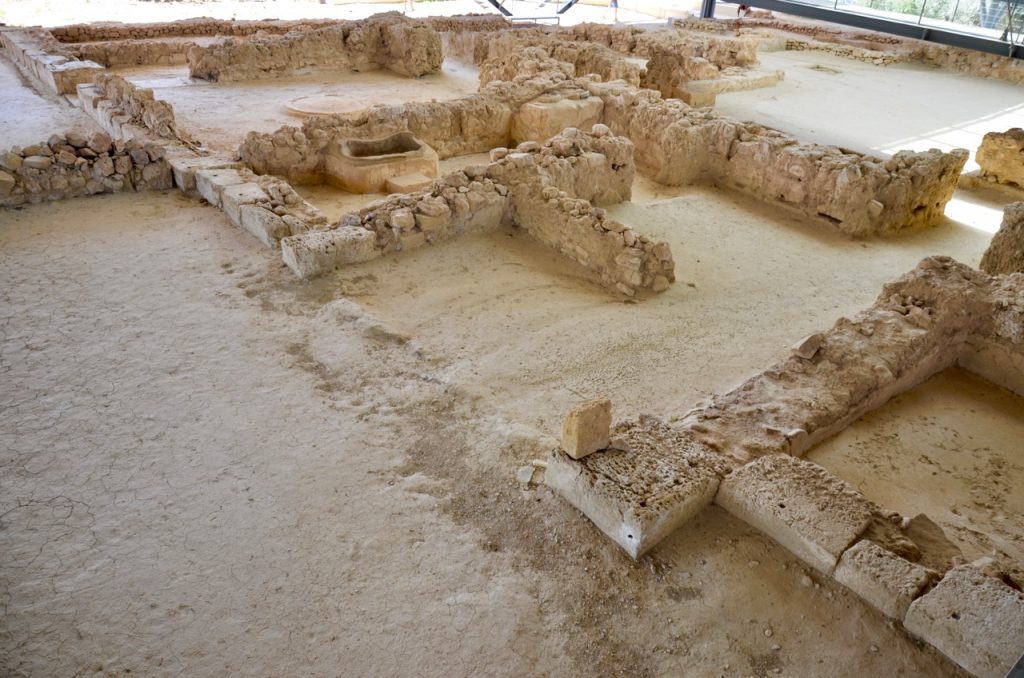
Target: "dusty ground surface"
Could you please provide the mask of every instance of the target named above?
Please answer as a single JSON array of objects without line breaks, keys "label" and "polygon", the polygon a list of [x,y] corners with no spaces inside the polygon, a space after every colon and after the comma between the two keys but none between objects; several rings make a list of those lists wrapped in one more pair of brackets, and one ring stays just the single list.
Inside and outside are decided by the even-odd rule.
[{"label": "dusty ground surface", "polygon": [[916,64],[878,66],[810,50],[759,53],[761,67],[785,70],[785,80],[771,88],[719,94],[715,108],[724,115],[745,120],[752,120],[793,134],[802,141],[836,145],[867,153],[890,155],[899,150],[915,150],[965,148],[972,153],[965,171],[977,169],[973,156],[985,132],[1024,126],[1024,109],[1021,86],[992,79],[977,78]]},{"label": "dusty ground surface", "polygon": [[74,129],[88,134],[100,130],[84,112],[70,105],[65,99],[43,97],[30,88],[16,66],[0,55],[0,153],[13,146],[25,146],[45,141],[56,130],[66,131]]},{"label": "dusty ground surface", "polygon": [[[679,281],[662,296],[626,304],[517,231],[493,231],[348,269],[308,284],[292,279],[277,257],[212,209],[174,193],[99,197],[0,213],[0,675],[134,674],[139,675],[799,675],[963,675],[949,662],[906,638],[851,594],[811,573],[779,546],[713,507],[635,565],[570,507],[546,490],[514,483],[515,469],[542,454],[567,408],[594,394],[612,397],[617,418],[647,412],[671,419],[709,393],[727,389],[782,356],[792,342],[872,303],[881,285],[931,254],[948,254],[975,266],[1000,218],[1002,194],[959,193],[941,227],[888,240],[852,242],[821,225],[711,188],[668,189],[640,179],[632,202],[611,211],[639,231],[672,243]],[[1018,402],[953,373],[899,399],[872,417],[900,440],[877,446],[869,417],[811,455],[884,504],[974,531],[954,535],[979,552],[1000,538],[1019,549],[1020,459],[1007,438],[989,442],[993,427],[1019,437]],[[234,145],[246,131],[298,120],[283,111],[215,99],[192,102],[212,134],[224,115],[245,127],[222,138]],[[333,217],[370,199],[314,186],[302,191]],[[900,493],[933,480],[948,494],[905,499]],[[967,435],[983,449],[968,461],[948,451]],[[0,125],[26,125],[15,108],[3,103]],[[58,129],[63,119],[45,109],[32,124]],[[886,130],[890,108],[871,109],[876,133]],[[933,466],[901,453],[926,447]],[[481,160],[477,156],[446,161],[444,170]],[[165,86],[197,97],[206,88]],[[964,406],[986,413],[969,423]],[[873,484],[876,468],[893,477]]]},{"label": "dusty ground surface", "polygon": [[[912,643],[849,593],[811,576],[788,553],[718,509],[709,509],[635,566],[559,499],[544,490],[524,490],[511,482],[514,468],[540,453],[530,428],[510,423],[475,386],[460,384],[472,346],[447,356],[427,330],[409,340],[400,323],[376,320],[337,293],[344,277],[321,286],[295,283],[271,254],[213,210],[173,193],[92,198],[5,213],[0,228],[3,396],[0,429],[0,605],[0,674],[67,675],[97,671],[151,675],[335,675],[341,667],[353,675],[523,675],[834,675],[838,665],[853,675],[959,675],[946,661]],[[513,247],[482,244],[498,258],[462,285],[498,291],[509,281],[493,273],[521,269],[509,317],[568,298],[581,317],[546,335],[569,345],[595,329],[586,309],[605,309],[611,334],[632,333],[638,318],[656,307],[612,302],[602,291],[534,261],[539,252],[501,234]],[[470,337],[475,325],[465,306],[444,308],[433,294],[420,298]],[[563,390],[542,381],[528,390],[550,395],[529,420],[556,419]],[[619,402],[615,376],[598,359],[591,372]],[[631,365],[668,389],[664,362]],[[507,346],[528,338],[497,324],[492,335]],[[718,337],[736,355],[746,352],[748,335]],[[750,337],[779,322],[769,314],[754,314]],[[434,250],[436,275],[460,247]],[[436,283],[420,277],[416,288],[430,292]],[[396,271],[414,270],[417,261],[408,258]],[[706,360],[694,346],[688,362]]]},{"label": "dusty ground surface", "polygon": [[448,59],[441,73],[415,78],[407,78],[385,71],[361,73],[318,73],[288,78],[222,83],[212,83],[189,78],[187,65],[111,69],[141,87],[152,88],[156,97],[168,101],[174,108],[177,121],[202,141],[211,150],[235,152],[248,131],[271,132],[285,125],[301,126],[304,117],[288,111],[288,104],[295,100],[326,95],[338,96],[340,109],[357,110],[381,103],[451,99],[476,91],[478,87],[478,73],[476,69]]},{"label": "dusty ground surface", "polygon": [[870,499],[910,517],[922,512],[938,522],[971,560],[997,552],[1010,557],[1016,563],[1024,562],[1024,495],[1017,490],[1024,485],[1024,459],[1021,455],[1021,442],[1024,438],[1024,399],[961,370],[953,369],[942,373],[892,401],[813,450],[807,457],[855,484]]}]

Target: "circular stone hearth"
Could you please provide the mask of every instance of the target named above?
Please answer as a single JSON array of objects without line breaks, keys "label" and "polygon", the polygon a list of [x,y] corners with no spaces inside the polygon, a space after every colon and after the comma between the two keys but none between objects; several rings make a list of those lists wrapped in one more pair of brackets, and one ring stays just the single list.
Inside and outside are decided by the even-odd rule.
[{"label": "circular stone hearth", "polygon": [[289,113],[302,116],[325,115],[351,112],[367,108],[379,102],[362,97],[355,97],[350,94],[332,93],[301,96],[290,101],[285,105]]}]

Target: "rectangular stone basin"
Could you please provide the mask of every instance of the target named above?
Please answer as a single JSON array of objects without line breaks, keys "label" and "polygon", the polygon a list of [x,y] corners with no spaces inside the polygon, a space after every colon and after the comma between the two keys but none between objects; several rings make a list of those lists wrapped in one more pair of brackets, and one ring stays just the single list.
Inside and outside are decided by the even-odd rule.
[{"label": "rectangular stone basin", "polygon": [[370,140],[348,139],[335,141],[329,148],[325,160],[326,179],[329,183],[352,193],[377,193],[386,191],[385,184],[391,178],[414,173],[419,173],[435,179],[438,175],[438,156],[433,149],[408,132],[401,132],[383,138]]}]

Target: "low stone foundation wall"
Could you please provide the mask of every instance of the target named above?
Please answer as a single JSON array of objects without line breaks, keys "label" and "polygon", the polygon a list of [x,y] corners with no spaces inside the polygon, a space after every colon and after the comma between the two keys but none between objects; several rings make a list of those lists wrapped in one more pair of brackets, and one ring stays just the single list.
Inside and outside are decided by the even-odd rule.
[{"label": "low stone foundation wall", "polygon": [[674,278],[674,262],[667,243],[655,243],[610,219],[592,203],[613,204],[629,198],[633,178],[632,145],[628,140],[611,136],[608,129],[600,125],[589,135],[570,128],[542,146],[534,141],[522,144],[514,151],[495,148],[491,165],[470,167],[437,180],[430,190],[391,196],[344,218],[335,230],[282,240],[283,259],[298,277],[310,277],[343,265],[369,260],[385,254],[423,246],[476,229],[512,224],[597,274],[605,286],[631,296],[642,290],[663,291]]},{"label": "low stone foundation wall", "polygon": [[178,128],[172,106],[165,101],[156,99],[151,89],[140,88],[120,76],[102,74],[97,77],[94,85],[78,85],[79,105],[107,131],[118,138],[131,138],[137,135],[131,129],[140,127],[152,134],[163,139],[182,142],[194,147],[199,143],[190,135]]},{"label": "low stone foundation wall", "polygon": [[444,102],[413,102],[395,105],[378,105],[357,113],[313,117],[304,122],[301,128],[286,126],[271,134],[249,133],[238,151],[243,161],[257,173],[285,176],[293,183],[322,183],[324,179],[324,153],[334,139],[374,139],[407,130],[434,149],[441,158],[485,152],[510,144],[513,116],[523,104],[544,94],[559,93],[565,96],[589,96],[588,92],[562,72],[544,71],[531,78],[518,78],[512,82],[493,82],[474,94]]},{"label": "low stone foundation wall", "polygon": [[440,35],[427,22],[412,20],[397,13],[388,13],[360,21],[274,36],[264,36],[247,39],[229,39],[210,47],[192,46],[187,55],[191,77],[216,81],[227,81],[287,76],[306,69],[324,69],[360,71],[384,69],[412,77],[439,72],[443,58]]},{"label": "low stone foundation wall", "polygon": [[[286,21],[281,20],[239,21],[220,20],[204,17],[170,22],[127,24],[115,22],[102,22],[67,25],[49,29],[54,38],[62,43],[81,43],[85,42],[143,40],[158,38],[204,36],[251,36],[259,33],[277,34],[328,27],[352,22],[332,19],[313,20],[309,19]],[[430,17],[425,20],[437,31],[472,31],[497,30],[509,26],[509,22],[499,15],[489,14],[471,14],[446,17]]]},{"label": "low stone foundation wall", "polygon": [[743,123],[722,118],[707,109],[696,110],[679,101],[664,100],[656,93],[613,83],[590,83],[587,89],[605,102],[603,121],[616,133],[629,137],[636,144],[638,166],[647,175],[665,185],[684,185],[704,180],[721,183],[764,200],[785,205],[813,217],[823,218],[847,234],[858,237],[892,233],[903,229],[937,224],[952,193],[969,154],[964,150],[897,153],[892,159],[884,160],[828,146],[801,144],[789,135],[752,123]]},{"label": "low stone foundation wall", "polygon": [[107,133],[99,132],[88,137],[71,132],[65,135],[54,135],[46,142],[9,150],[0,157],[0,206],[13,206],[104,193],[172,188],[173,184],[171,169],[164,157],[165,151],[162,146],[138,141],[114,141]]},{"label": "low stone foundation wall", "polygon": [[[1024,275],[989,276],[944,257],[925,259],[915,270],[885,286],[875,305],[851,319],[842,318],[832,329],[797,342],[790,357],[686,415],[680,423],[669,426],[648,415],[598,431],[593,420],[587,432],[605,447],[575,459],[566,441],[547,460],[544,480],[635,559],[713,502],[773,539],[809,566],[842,584],[890,619],[978,676],[1003,676],[1014,664],[1024,643],[1024,595],[1020,591],[1020,565],[1002,555],[965,566],[962,552],[928,516],[905,517],[872,503],[853,486],[818,465],[798,458],[812,445],[942,369],[957,364],[1012,388],[1004,372],[1015,370],[1017,392],[1024,394]],[[980,344],[1000,346],[999,360],[977,350]],[[1016,356],[1016,364],[1004,362],[1005,356]]]},{"label": "low stone foundation wall", "polygon": [[56,94],[65,94],[74,93],[78,84],[91,81],[104,68],[100,65],[92,62],[78,60],[73,53],[62,46],[46,30],[37,28],[17,29],[0,27],[0,46],[11,60],[45,92]]}]

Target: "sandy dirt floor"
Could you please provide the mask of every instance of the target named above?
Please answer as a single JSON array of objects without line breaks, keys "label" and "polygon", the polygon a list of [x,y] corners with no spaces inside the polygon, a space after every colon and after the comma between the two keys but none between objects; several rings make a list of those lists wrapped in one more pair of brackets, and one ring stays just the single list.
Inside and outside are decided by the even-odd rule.
[{"label": "sandy dirt floor", "polygon": [[385,71],[361,73],[316,73],[297,77],[225,83],[212,83],[189,78],[187,66],[140,67],[112,70],[142,87],[152,88],[156,97],[168,101],[174,108],[177,120],[209,149],[235,152],[248,131],[271,132],[285,125],[300,126],[306,117],[288,111],[289,102],[315,96],[330,95],[340,97],[342,109],[357,110],[377,104],[451,99],[476,91],[478,87],[478,72],[476,68],[449,59],[444,63],[442,72],[418,78],[407,78]]},{"label": "sandy dirt floor", "polygon": [[[679,281],[664,294],[638,302],[624,301],[516,230],[495,230],[350,268],[308,283],[294,280],[279,259],[213,209],[173,192],[100,197],[0,211],[0,675],[428,675],[963,676],[948,660],[909,639],[849,592],[814,574],[769,539],[713,506],[635,564],[572,508],[545,489],[515,482],[516,469],[545,454],[565,412],[583,398],[608,394],[619,418],[649,413],[669,419],[785,355],[792,342],[872,303],[883,284],[931,254],[948,254],[975,266],[999,221],[1005,193],[959,191],[940,227],[883,240],[851,241],[820,224],[713,187],[666,188],[638,178],[633,201],[609,211],[642,233],[671,242]],[[1021,555],[1021,515],[1020,400],[954,370],[897,399],[810,454],[887,507],[940,520],[972,556],[996,548]],[[233,148],[248,129],[268,129],[299,120],[248,95],[222,102],[210,87],[166,83],[165,91],[194,132]],[[830,92],[833,130],[880,148],[915,130],[887,133],[893,105],[837,108],[833,102],[870,83],[842,72]],[[302,192],[334,218],[374,198],[304,186]],[[962,114],[997,115],[1004,105],[1001,89],[976,110],[960,96],[947,104]],[[759,119],[754,97],[769,91],[722,95],[739,117]],[[796,93],[790,123],[797,129],[813,116]],[[47,108],[31,123],[53,131],[65,120]],[[4,101],[0,125],[25,125],[14,107]],[[910,81],[919,76],[912,68],[869,69]],[[913,86],[883,79],[881,86],[917,96]],[[445,161],[443,171],[482,160],[472,156]]]},{"label": "sandy dirt floor", "polygon": [[[378,320],[330,286],[296,284],[273,256],[212,209],[172,193],[91,198],[4,213],[0,229],[2,403],[0,474],[0,673],[7,675],[224,675],[439,675],[837,675],[961,675],[947,661],[913,643],[844,590],[812,575],[785,551],[719,509],[709,509],[635,566],[563,501],[542,489],[524,489],[511,481],[515,468],[544,450],[530,426],[511,422],[473,385],[461,385],[479,326],[466,311],[495,299],[472,289],[509,287],[508,317],[568,301],[581,315],[533,337],[497,323],[490,328],[496,345],[535,341],[543,361],[555,354],[581,361],[589,347],[561,348],[591,334],[612,332],[608,347],[621,356],[622,339],[656,304],[625,305],[568,274],[546,270],[537,250],[505,234],[428,251],[436,279],[418,277],[407,291],[467,334],[465,350],[446,355],[428,331],[409,339],[402,324]],[[714,361],[680,337],[685,353],[627,365],[663,391],[694,388],[664,366]],[[436,302],[449,256],[465,258],[467,248],[494,254],[474,278],[464,277],[459,303]],[[543,380],[529,390],[518,385],[534,413],[526,423],[558,418],[564,390]],[[770,313],[754,313],[743,334],[717,337],[736,356],[780,321]],[[620,401],[621,364],[596,359],[591,378]],[[348,285],[395,285],[422,263],[413,254],[384,273]],[[606,323],[594,326],[592,308],[606,309]],[[690,315],[690,325],[711,324],[711,318]]]},{"label": "sandy dirt floor", "polygon": [[839,435],[815,448],[808,457],[857,485],[870,499],[910,517],[923,512],[940,524],[971,560],[998,551],[1018,563],[1024,563],[1024,492],[1024,459],[1020,442],[1024,440],[1024,399],[956,368],[939,374],[915,389],[896,398],[881,409],[862,418]]},{"label": "sandy dirt floor", "polygon": [[67,131],[75,130],[88,134],[99,131],[99,127],[82,111],[72,106],[64,98],[44,97],[29,87],[24,77],[12,62],[0,55],[0,125],[0,152],[4,152],[12,146],[25,146],[46,141],[55,130]]},{"label": "sandy dirt floor", "polygon": [[815,51],[759,52],[761,67],[785,70],[785,79],[773,88],[719,94],[715,107],[718,112],[737,119],[752,120],[790,133],[803,141],[836,145],[867,153],[890,155],[900,150],[914,150],[967,148],[972,154],[965,172],[977,169],[973,156],[985,132],[1024,126],[1024,87],[997,80],[973,77],[915,64],[878,66]]}]

